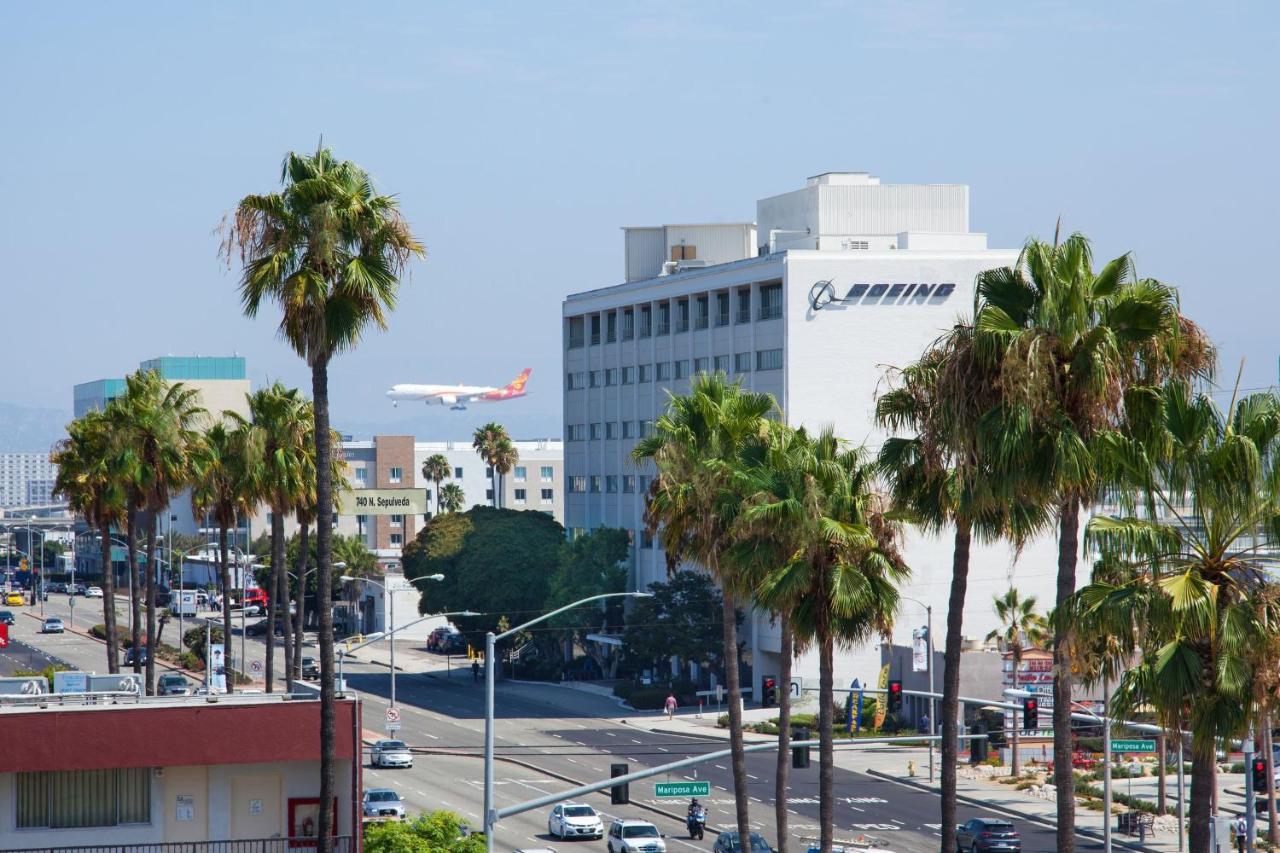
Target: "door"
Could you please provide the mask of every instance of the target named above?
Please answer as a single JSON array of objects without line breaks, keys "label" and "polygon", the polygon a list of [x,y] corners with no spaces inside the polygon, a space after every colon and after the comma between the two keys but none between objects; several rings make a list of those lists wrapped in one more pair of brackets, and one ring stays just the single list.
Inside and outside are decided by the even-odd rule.
[{"label": "door", "polygon": [[231,806],[230,839],[264,839],[283,835],[283,818],[281,796],[281,779],[279,775],[234,776],[231,781]]}]

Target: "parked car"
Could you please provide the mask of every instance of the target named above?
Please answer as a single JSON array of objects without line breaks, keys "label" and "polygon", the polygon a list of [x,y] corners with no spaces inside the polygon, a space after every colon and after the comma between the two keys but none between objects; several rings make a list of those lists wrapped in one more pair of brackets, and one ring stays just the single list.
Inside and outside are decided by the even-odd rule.
[{"label": "parked car", "polygon": [[394,790],[385,788],[367,789],[363,795],[363,815],[367,818],[388,818],[404,820],[406,815],[405,807],[403,802]]},{"label": "parked car", "polygon": [[65,629],[63,622],[60,618],[54,617],[50,617],[43,620],[41,632],[45,634],[56,633],[63,633]]},{"label": "parked car", "polygon": [[303,679],[316,680],[320,678],[320,667],[317,659],[313,657],[302,657],[301,662],[301,674]]},{"label": "parked car", "polygon": [[[713,853],[741,853],[742,849],[739,840],[739,835],[737,831],[726,831],[719,834],[713,846]],[[749,835],[750,853],[772,853],[772,849],[766,840],[759,833],[751,832]]]},{"label": "parked car", "polygon": [[959,850],[974,853],[981,851],[1021,851],[1021,843],[1019,834],[1011,821],[1003,819],[989,818],[972,818],[965,823],[957,826],[956,835],[956,845]]},{"label": "parked car", "polygon": [[399,740],[383,739],[375,742],[370,749],[371,763],[374,767],[402,767],[409,768],[413,766],[413,756],[406,744]]},{"label": "parked car", "polygon": [[104,594],[103,590],[97,586],[88,586],[84,595],[88,598],[103,598]]},{"label": "parked car", "polygon": [[613,821],[610,827],[607,844],[609,853],[667,853],[664,837],[653,824],[646,821],[617,819]]},{"label": "parked car", "polygon": [[52,593],[67,593],[67,584],[63,582],[51,582],[47,584],[47,590]]},{"label": "parked car", "polygon": [[604,828],[600,817],[591,806],[578,803],[557,804],[552,810],[548,819],[548,834],[560,838],[583,838],[602,839],[604,835]]},{"label": "parked car", "polygon": [[15,621],[13,613],[7,610],[0,611],[0,623],[9,625],[13,625]]},{"label": "parked car", "polygon": [[67,588],[68,595],[84,596],[87,591],[87,587],[83,584],[77,583],[75,584],[69,584]]},{"label": "parked car", "polygon": [[5,595],[4,602],[6,605],[15,606],[21,606],[25,604],[25,598],[22,592],[16,591],[11,591]]},{"label": "parked car", "polygon": [[140,647],[136,648],[130,648],[126,650],[124,658],[124,665],[129,666],[134,665],[136,657],[138,664],[145,665],[148,657],[146,647]]},{"label": "parked car", "polygon": [[157,693],[160,695],[188,695],[190,692],[190,685],[186,678],[180,674],[176,673],[166,673],[159,676],[157,683]]},{"label": "parked car", "polygon": [[[244,629],[247,636],[265,636],[268,630],[268,620],[263,619],[253,624],[249,625]],[[277,636],[283,636],[284,630],[282,619],[278,618],[274,621],[274,634]]]}]

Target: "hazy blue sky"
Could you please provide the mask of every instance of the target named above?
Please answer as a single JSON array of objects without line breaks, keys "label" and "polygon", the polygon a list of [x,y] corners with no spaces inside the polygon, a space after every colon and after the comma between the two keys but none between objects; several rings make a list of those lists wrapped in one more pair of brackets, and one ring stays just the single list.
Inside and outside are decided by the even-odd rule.
[{"label": "hazy blue sky", "polygon": [[[284,151],[313,148],[321,134],[340,156],[360,162],[392,193],[431,252],[407,282],[391,327],[333,365],[331,380],[336,422],[392,425],[410,413],[391,410],[382,393],[394,381],[505,382],[526,365],[535,368],[529,399],[491,409],[519,434],[556,432],[560,414],[560,300],[568,292],[621,281],[621,224],[753,219],[755,199],[795,188],[809,175],[830,170],[868,170],[890,182],[962,182],[971,185],[972,225],[1004,248],[1052,231],[1055,218],[1092,236],[1099,256],[1133,250],[1140,272],[1181,286],[1185,310],[1222,344],[1224,383],[1246,356],[1246,386],[1276,382],[1278,81],[1276,4],[1111,2],[640,3],[432,3],[6,4],[0,11],[0,77],[4,78],[0,227],[6,367],[0,374],[0,401],[69,410],[73,383],[122,373],[155,354],[244,354],[255,384],[271,377],[306,386],[303,365],[274,335],[274,314],[253,323],[241,318],[233,274],[217,262],[215,226],[240,195],[275,188]],[[460,437],[471,420],[438,414],[431,428]]]}]

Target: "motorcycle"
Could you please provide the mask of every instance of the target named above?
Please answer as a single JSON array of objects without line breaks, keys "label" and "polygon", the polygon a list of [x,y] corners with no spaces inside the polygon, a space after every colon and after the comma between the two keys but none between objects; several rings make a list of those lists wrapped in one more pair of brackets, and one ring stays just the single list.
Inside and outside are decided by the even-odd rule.
[{"label": "motorcycle", "polygon": [[702,840],[704,836],[706,820],[706,814],[704,809],[699,809],[688,815],[686,821],[690,839]]}]

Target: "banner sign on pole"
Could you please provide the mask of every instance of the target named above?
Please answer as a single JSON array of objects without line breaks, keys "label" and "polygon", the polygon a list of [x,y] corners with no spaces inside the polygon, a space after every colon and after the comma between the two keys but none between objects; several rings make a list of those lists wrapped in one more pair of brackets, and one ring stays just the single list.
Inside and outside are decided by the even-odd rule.
[{"label": "banner sign on pole", "polygon": [[209,673],[208,682],[211,692],[226,692],[226,674],[224,648],[223,644],[209,644],[209,655],[210,659],[207,664]]},{"label": "banner sign on pole", "polygon": [[928,670],[928,649],[927,632],[923,629],[914,629],[912,639],[913,645],[912,664],[913,672],[924,672]]}]

